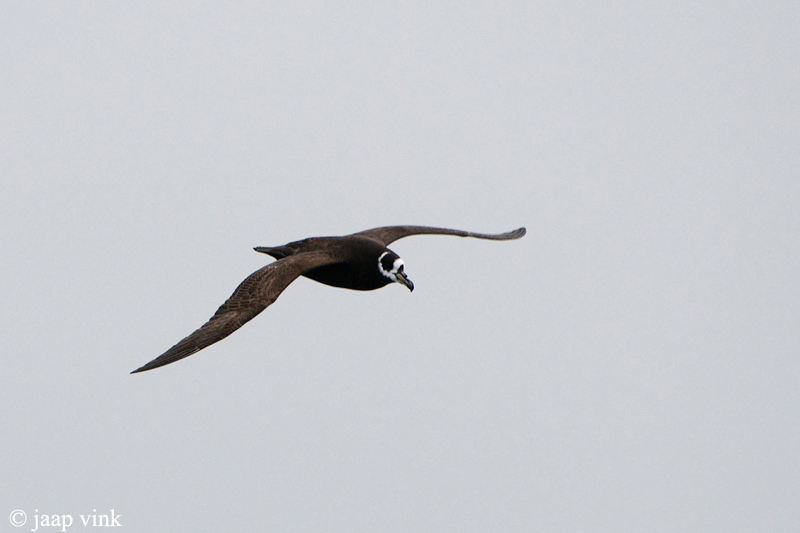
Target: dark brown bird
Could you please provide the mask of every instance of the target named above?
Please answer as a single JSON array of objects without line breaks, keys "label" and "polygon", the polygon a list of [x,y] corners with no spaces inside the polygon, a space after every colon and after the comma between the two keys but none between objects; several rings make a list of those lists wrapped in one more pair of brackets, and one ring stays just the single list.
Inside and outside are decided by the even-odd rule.
[{"label": "dark brown bird", "polygon": [[412,291],[414,286],[405,273],[403,260],[395,253],[387,248],[388,244],[407,236],[425,234],[451,235],[493,240],[509,240],[521,238],[526,232],[525,227],[503,234],[484,234],[450,229],[418,226],[387,226],[340,237],[313,237],[276,247],[255,247],[256,251],[268,254],[278,260],[249,275],[235,290],[231,296],[204,325],[179,342],[160,356],[131,373],[141,372],[169,364],[193,354],[231,334],[274,302],[285,288],[301,275],[327,285],[356,290],[374,290],[394,282],[402,284]]}]

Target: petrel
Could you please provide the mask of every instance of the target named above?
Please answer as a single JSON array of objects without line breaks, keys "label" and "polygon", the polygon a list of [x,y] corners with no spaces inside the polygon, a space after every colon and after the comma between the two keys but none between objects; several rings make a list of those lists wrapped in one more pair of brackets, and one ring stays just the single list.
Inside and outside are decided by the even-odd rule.
[{"label": "petrel", "polygon": [[421,226],[386,226],[338,237],[313,237],[275,247],[255,247],[256,251],[272,256],[277,260],[258,270],[246,278],[227,300],[205,324],[158,357],[131,373],[142,372],[169,364],[189,356],[228,336],[273,303],[287,286],[300,276],[331,286],[355,290],[374,290],[392,283],[398,283],[413,291],[414,285],[405,273],[403,259],[386,247],[392,242],[411,235],[434,234],[493,240],[511,240],[521,238],[527,232],[524,227],[502,234],[484,234],[451,229]]}]

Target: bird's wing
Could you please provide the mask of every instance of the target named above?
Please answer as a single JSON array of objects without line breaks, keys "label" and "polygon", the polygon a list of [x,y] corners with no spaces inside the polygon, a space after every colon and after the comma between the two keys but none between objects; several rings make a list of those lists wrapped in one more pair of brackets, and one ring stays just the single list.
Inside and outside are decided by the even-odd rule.
[{"label": "bird's wing", "polygon": [[429,234],[448,235],[494,240],[510,240],[520,238],[526,234],[526,229],[522,227],[509,232],[498,234],[486,234],[443,228],[407,225],[408,226],[393,226],[381,227],[363,231],[352,235],[357,236],[366,237],[380,242],[387,247],[390,243],[402,238],[413,235]]},{"label": "bird's wing", "polygon": [[263,267],[246,278],[235,290],[229,298],[204,325],[179,342],[160,356],[131,373],[137,373],[169,364],[191,355],[228,336],[273,303],[287,286],[306,271],[321,266],[338,262],[337,258],[323,252],[307,252],[287,257]]}]

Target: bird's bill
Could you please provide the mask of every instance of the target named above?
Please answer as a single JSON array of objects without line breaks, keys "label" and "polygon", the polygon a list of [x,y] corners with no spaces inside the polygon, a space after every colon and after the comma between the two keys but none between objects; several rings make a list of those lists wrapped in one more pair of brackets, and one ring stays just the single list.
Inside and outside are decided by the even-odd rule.
[{"label": "bird's bill", "polygon": [[405,286],[411,291],[413,292],[414,286],[413,282],[402,272],[397,272],[396,274],[397,282]]}]

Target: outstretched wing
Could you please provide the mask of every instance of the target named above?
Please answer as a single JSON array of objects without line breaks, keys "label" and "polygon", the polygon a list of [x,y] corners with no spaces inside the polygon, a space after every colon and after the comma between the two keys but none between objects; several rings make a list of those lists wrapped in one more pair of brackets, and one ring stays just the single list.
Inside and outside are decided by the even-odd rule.
[{"label": "outstretched wing", "polygon": [[408,236],[426,234],[451,235],[463,237],[468,237],[493,240],[510,240],[520,238],[526,234],[526,229],[522,227],[509,232],[498,234],[485,234],[451,229],[421,226],[406,225],[408,226],[393,226],[381,227],[363,231],[352,235],[366,237],[381,242],[384,246],[388,246],[392,242]]},{"label": "outstretched wing", "polygon": [[246,278],[236,289],[230,297],[205,324],[155,359],[131,373],[141,372],[169,364],[191,355],[228,336],[257,315],[276,300],[283,290],[298,277],[308,270],[321,266],[338,262],[336,258],[322,252],[308,252],[287,257],[263,267]]}]

